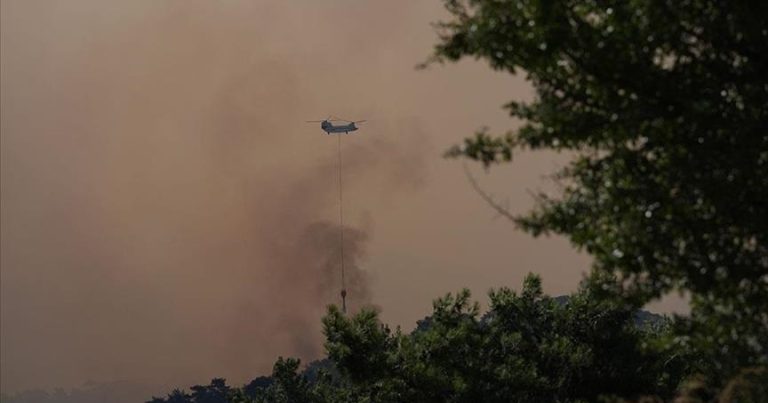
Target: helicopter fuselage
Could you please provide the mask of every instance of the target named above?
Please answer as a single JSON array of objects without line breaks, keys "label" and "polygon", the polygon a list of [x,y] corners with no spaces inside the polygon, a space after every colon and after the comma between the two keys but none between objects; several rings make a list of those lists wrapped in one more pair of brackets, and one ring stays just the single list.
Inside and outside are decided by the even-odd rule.
[{"label": "helicopter fuselage", "polygon": [[323,121],[321,124],[321,129],[325,131],[328,135],[335,133],[347,133],[355,131],[359,129],[353,121],[348,124],[342,125],[334,125],[328,121]]}]

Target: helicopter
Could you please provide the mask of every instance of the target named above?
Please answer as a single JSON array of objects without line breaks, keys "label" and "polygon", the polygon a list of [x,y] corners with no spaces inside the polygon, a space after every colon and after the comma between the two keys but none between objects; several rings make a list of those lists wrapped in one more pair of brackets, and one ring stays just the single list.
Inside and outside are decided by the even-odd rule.
[{"label": "helicopter", "polygon": [[[308,123],[321,123],[320,127],[324,131],[329,135],[336,133],[340,134],[343,133],[347,134],[351,132],[355,131],[359,129],[355,124],[365,122],[365,120],[353,121],[346,120],[333,117],[334,116],[329,116],[326,120],[305,121]],[[344,124],[335,125],[331,122],[344,122]]]}]

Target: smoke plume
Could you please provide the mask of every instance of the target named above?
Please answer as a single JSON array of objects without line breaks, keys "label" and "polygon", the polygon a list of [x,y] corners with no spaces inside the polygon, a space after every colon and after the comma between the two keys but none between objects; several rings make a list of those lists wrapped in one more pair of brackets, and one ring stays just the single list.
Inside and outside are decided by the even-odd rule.
[{"label": "smoke plume", "polygon": [[[85,381],[134,380],[185,385],[223,375],[235,382],[269,371],[277,355],[314,359],[322,353],[321,317],[327,305],[340,303],[340,273],[336,139],[303,122],[333,111],[358,116],[371,111],[325,95],[336,93],[330,79],[339,66],[306,61],[324,50],[285,37],[285,17],[323,8],[244,2],[224,6],[208,2],[134,2],[122,4],[85,0],[65,3],[10,1],[2,5],[2,387],[8,393],[27,388],[80,385]],[[373,225],[362,195],[390,201],[419,187],[423,180],[423,134],[417,121],[389,120],[382,114],[365,129],[366,135],[343,138],[345,202],[353,206],[345,216],[345,265],[350,306],[355,309],[372,302],[364,258]],[[319,26],[304,34],[339,38],[335,25]]]}]

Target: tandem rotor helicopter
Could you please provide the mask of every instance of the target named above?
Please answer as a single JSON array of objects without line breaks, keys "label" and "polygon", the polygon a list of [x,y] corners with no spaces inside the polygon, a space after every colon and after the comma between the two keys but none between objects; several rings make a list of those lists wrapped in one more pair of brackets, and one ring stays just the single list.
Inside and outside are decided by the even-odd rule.
[{"label": "tandem rotor helicopter", "polygon": [[[340,260],[341,293],[342,311],[345,315],[347,311],[346,299],[347,293],[345,277],[344,252],[344,232],[343,209],[342,172],[342,158],[341,133],[348,134],[359,129],[356,124],[364,122],[366,120],[352,121],[338,118],[330,115],[326,120],[305,121],[308,123],[319,123],[322,130],[328,135],[337,134],[338,166],[339,213],[339,244],[340,252],[339,256]],[[332,122],[341,122],[341,124],[335,124]]]},{"label": "tandem rotor helicopter", "polygon": [[[353,121],[346,120],[331,116],[324,120],[305,121],[308,123],[321,123],[320,127],[324,131],[329,135],[333,133],[343,133],[347,134],[351,132],[355,131],[359,129],[355,124],[365,122],[365,120]],[[342,122],[343,124],[334,125],[333,122]]]}]

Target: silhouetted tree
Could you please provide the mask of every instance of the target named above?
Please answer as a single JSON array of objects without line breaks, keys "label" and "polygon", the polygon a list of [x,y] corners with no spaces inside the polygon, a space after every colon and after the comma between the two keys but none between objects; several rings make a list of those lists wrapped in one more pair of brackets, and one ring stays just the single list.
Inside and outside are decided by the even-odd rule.
[{"label": "silhouetted tree", "polygon": [[539,195],[537,206],[530,214],[513,218],[520,227],[534,235],[559,233],[594,257],[593,271],[608,274],[595,277],[631,306],[638,307],[675,289],[689,292],[692,310],[689,322],[680,322],[681,342],[709,353],[706,371],[716,380],[735,374],[741,366],[768,365],[768,107],[768,2],[696,0],[588,1],[550,0],[443,0],[452,18],[438,25],[442,35],[432,61],[454,61],[466,56],[487,60],[494,69],[525,74],[537,92],[533,102],[510,102],[505,108],[524,125],[499,137],[482,131],[449,151],[449,155],[468,157],[488,165],[511,160],[515,152],[523,149],[568,151],[576,155],[570,164],[556,175],[564,189],[558,196]]},{"label": "silhouetted tree", "polygon": [[[161,401],[169,403],[189,403],[193,402],[191,396],[183,391],[178,389],[176,389],[170,393],[167,398]],[[153,399],[153,401],[157,401],[157,399]]]},{"label": "silhouetted tree", "polygon": [[193,402],[198,403],[227,403],[229,395],[231,391],[230,387],[226,385],[225,379],[221,378],[215,378],[211,380],[210,385],[205,386],[197,385],[190,388],[192,392],[191,397]]},{"label": "silhouetted tree", "polygon": [[688,355],[684,350],[668,351],[663,342],[667,326],[645,328],[635,325],[635,312],[624,305],[594,299],[589,286],[563,303],[542,295],[540,280],[532,275],[527,278],[521,294],[505,288],[492,292],[489,312],[481,317],[476,303],[471,303],[468,290],[438,299],[428,322],[409,335],[393,332],[379,322],[375,311],[365,310],[349,319],[333,307],[324,320],[329,358],[336,362],[341,373],[349,382],[348,388],[363,401],[392,402],[466,402],[595,401],[602,396],[637,397],[644,395],[672,396],[679,383],[687,374]]}]

